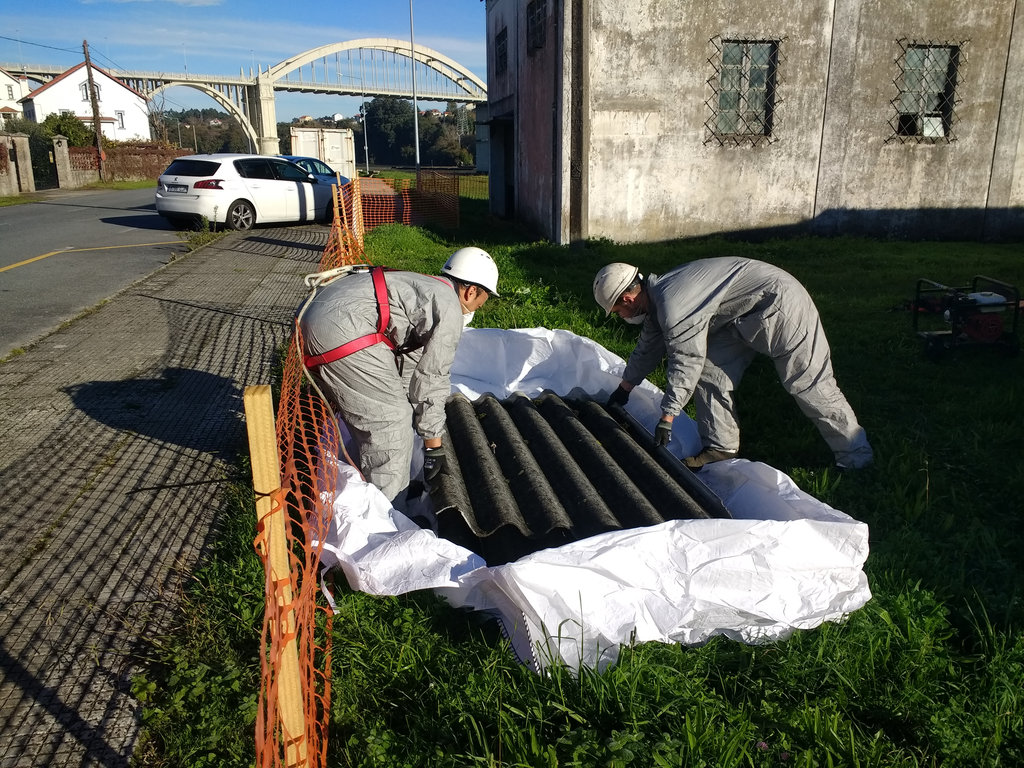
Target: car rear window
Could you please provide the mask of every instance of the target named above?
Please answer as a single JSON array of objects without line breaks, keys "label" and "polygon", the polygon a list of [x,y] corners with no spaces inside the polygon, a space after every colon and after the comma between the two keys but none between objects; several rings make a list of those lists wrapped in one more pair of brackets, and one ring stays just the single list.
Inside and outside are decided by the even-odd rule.
[{"label": "car rear window", "polygon": [[220,166],[219,162],[205,160],[185,159],[175,159],[168,167],[163,175],[173,175],[191,177],[207,177],[215,175]]}]

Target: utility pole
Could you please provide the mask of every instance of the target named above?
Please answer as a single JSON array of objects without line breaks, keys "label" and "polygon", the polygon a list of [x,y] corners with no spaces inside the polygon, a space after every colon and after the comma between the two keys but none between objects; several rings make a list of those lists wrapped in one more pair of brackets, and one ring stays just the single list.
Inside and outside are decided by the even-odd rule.
[{"label": "utility pole", "polygon": [[105,169],[105,154],[102,147],[102,131],[97,94],[93,77],[87,40],[83,40],[83,48],[87,77],[87,81],[92,111],[100,178],[101,182],[106,180]]}]

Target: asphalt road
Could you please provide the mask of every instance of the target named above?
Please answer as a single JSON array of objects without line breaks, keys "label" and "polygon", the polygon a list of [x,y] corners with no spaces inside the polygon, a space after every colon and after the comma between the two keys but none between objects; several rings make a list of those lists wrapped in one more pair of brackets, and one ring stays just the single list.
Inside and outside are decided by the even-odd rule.
[{"label": "asphalt road", "polygon": [[0,359],[14,350],[28,346],[68,320],[93,307],[172,260],[185,250],[182,238],[153,210],[154,189],[132,190],[52,191],[37,202],[0,208]]}]

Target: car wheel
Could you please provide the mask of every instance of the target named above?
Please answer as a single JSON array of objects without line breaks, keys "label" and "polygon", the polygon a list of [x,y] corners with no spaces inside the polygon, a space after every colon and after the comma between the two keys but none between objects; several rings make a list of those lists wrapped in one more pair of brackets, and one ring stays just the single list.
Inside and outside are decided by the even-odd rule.
[{"label": "car wheel", "polygon": [[255,212],[251,204],[243,200],[238,200],[231,204],[228,210],[226,220],[227,225],[232,229],[242,231],[251,229],[255,222]]}]

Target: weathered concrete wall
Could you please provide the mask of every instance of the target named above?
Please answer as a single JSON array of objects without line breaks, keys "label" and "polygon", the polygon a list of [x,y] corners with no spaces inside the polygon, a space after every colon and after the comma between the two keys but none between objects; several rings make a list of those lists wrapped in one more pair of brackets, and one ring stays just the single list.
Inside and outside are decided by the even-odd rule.
[{"label": "weathered concrete wall", "polygon": [[[977,236],[983,228],[993,171],[1013,177],[1013,163],[1005,148],[1017,144],[1004,134],[1004,164],[993,165],[1004,85],[1021,82],[1019,77],[1005,78],[1014,0],[987,0],[983,3],[951,3],[932,0],[838,0],[833,41],[816,209],[818,228],[824,231],[867,231],[898,236],[920,232],[936,237]],[[894,140],[889,122],[896,112],[890,101],[897,96],[898,60],[903,50],[896,40],[901,37],[923,43],[962,44],[953,141],[909,142]],[[1019,111],[1020,85],[1006,89],[1008,111]],[[1011,204],[1011,196],[1003,193],[1002,205]]]},{"label": "weathered concrete wall", "polygon": [[[515,188],[517,155],[515,137],[516,103],[519,61],[516,55],[516,42],[518,38],[519,0],[487,0],[488,82],[488,97],[490,189],[490,208],[492,213],[502,216],[513,215],[515,211]],[[503,30],[508,44],[505,69],[498,71],[496,41]]]},{"label": "weathered concrete wall", "polygon": [[[592,137],[590,159],[590,230],[616,240],[656,240],[736,229],[794,224],[812,215],[827,71],[832,2],[828,0],[766,0],[746,4],[718,1],[682,3],[666,0],[620,3],[609,0],[595,0],[590,68]],[[707,144],[705,124],[712,112],[705,102],[713,94],[707,80],[714,75],[715,37],[781,40],[776,122],[771,143],[755,146],[722,146],[716,141]]]},{"label": "weathered concrete wall", "polygon": [[986,220],[984,234],[989,237],[1003,239],[1024,236],[1024,89],[1020,85],[1024,78],[1024,6],[1018,5],[1011,29],[1007,24],[1011,37],[1006,63],[1005,85],[1002,89],[998,128],[988,198],[989,215]]},{"label": "weathered concrete wall", "polygon": [[[544,46],[532,52],[528,51],[526,17],[519,18],[515,49],[510,48],[509,55],[519,61],[518,79],[529,86],[518,88],[516,128],[518,147],[516,205],[520,218],[541,231],[551,231],[556,227],[554,217],[558,205],[553,196],[560,158],[555,141],[559,123],[556,117],[562,91],[558,58],[561,47],[558,34],[561,24],[553,12],[558,3],[547,2],[544,26]],[[521,4],[520,13],[525,13],[526,4]]]},{"label": "weathered concrete wall", "polygon": [[[822,232],[867,232],[892,236],[984,237],[1024,233],[1024,54],[1024,9],[1014,17],[1016,0],[993,0],[969,4],[935,0],[763,0],[743,4],[721,0],[549,0],[548,48],[531,56],[526,52],[526,0],[488,0],[489,88],[492,115],[508,118],[515,134],[514,178],[517,216],[560,243],[587,237],[650,241],[714,233],[799,226]],[[718,39],[780,40],[775,123],[769,143],[733,146],[706,140]],[[893,141],[901,38],[923,43],[963,45],[953,142]],[[501,25],[508,28],[509,64],[504,77],[492,74],[494,36]]]}]

